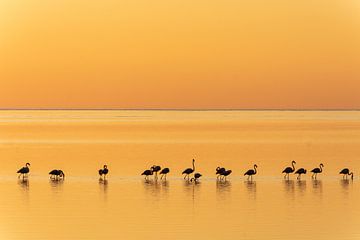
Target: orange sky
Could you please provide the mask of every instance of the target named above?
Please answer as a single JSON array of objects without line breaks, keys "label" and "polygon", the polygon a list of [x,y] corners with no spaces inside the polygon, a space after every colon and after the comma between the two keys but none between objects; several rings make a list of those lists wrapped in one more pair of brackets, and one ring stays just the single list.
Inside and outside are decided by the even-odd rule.
[{"label": "orange sky", "polygon": [[68,0],[56,1],[0,0],[0,108],[219,108],[360,108],[360,0],[196,0],[120,0]]}]

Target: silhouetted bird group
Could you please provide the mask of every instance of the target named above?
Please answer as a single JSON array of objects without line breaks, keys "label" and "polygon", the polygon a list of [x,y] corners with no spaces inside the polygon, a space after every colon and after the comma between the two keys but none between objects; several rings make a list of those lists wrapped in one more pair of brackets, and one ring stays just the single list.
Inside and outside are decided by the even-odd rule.
[{"label": "silhouetted bird group", "polygon": [[[141,175],[145,175],[145,180],[149,180],[149,176],[154,175],[154,179],[157,180],[159,173],[161,176],[160,180],[164,179],[166,182],[166,177],[170,170],[169,168],[161,168],[161,166],[153,165],[148,169],[144,171]],[[200,178],[203,174],[196,172],[195,174],[195,158],[192,161],[192,168],[188,168],[183,171],[184,179],[188,181],[197,183]],[[300,180],[302,174],[306,174],[307,170],[303,168],[295,169],[296,161],[291,161],[291,167],[286,167],[282,172],[285,179],[289,179],[289,175],[292,173],[298,174],[297,179]],[[232,173],[232,170],[227,170],[223,167],[217,167],[215,172],[218,181],[226,181],[226,177]],[[50,179],[57,180],[64,179],[65,175],[63,171],[59,169],[55,169],[49,172]],[[26,163],[25,166],[18,170],[19,176],[17,177],[23,179],[27,178],[30,171],[30,163]],[[253,175],[257,175],[257,169],[258,165],[254,164],[253,169],[250,169],[244,173],[244,176],[248,176],[247,179],[252,181]],[[323,172],[324,164],[320,163],[319,167],[311,170],[313,179],[317,179],[318,174]],[[100,179],[105,180],[106,176],[109,172],[107,165],[103,165],[103,168],[98,170],[99,176],[100,174]],[[345,168],[338,173],[343,175],[343,179],[347,179],[349,175],[353,180],[353,173],[347,168]]]},{"label": "silhouetted bird group", "polygon": [[[284,177],[285,179],[289,179],[289,174],[294,172],[295,170],[295,166],[296,162],[294,161],[292,161],[292,167],[287,167],[284,169],[282,173],[285,173]],[[324,165],[321,163],[320,162],[319,168],[315,168],[312,170],[310,171],[313,173],[312,176],[313,179],[317,179],[317,175],[318,173],[322,173]],[[299,168],[295,173],[296,174],[298,174],[297,179],[299,179],[301,178],[301,174],[306,174],[307,172],[307,170],[303,168]]]},{"label": "silhouetted bird group", "polygon": [[160,180],[161,179],[162,179],[166,180],[166,176],[170,171],[170,169],[169,168],[165,168],[161,170],[161,166],[155,165],[154,165],[149,169],[144,171],[141,175],[145,175],[145,179],[148,180],[149,176],[153,175],[155,172],[155,177],[156,181],[158,179],[158,175],[157,175],[160,170],[162,171],[159,173],[161,176]]}]

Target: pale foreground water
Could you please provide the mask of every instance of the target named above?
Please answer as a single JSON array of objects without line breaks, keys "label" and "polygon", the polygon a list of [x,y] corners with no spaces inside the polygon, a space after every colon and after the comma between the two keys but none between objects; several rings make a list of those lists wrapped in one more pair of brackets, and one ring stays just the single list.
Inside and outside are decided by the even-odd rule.
[{"label": "pale foreground water", "polygon": [[[220,239],[360,239],[360,115],[358,111],[321,112],[283,111],[0,111],[0,239]],[[318,180],[312,180],[309,173],[299,182],[293,175],[288,182],[283,179],[281,172],[293,159],[297,162],[296,167],[304,167],[310,170],[322,162],[325,166],[323,173],[318,176]],[[140,173],[155,163],[171,169],[167,182],[144,181]],[[204,175],[199,184],[190,184],[181,178],[181,171],[191,166],[192,157],[196,159],[196,170]],[[227,182],[217,183],[214,173],[218,165],[234,170]],[[31,173],[27,182],[19,181],[15,172],[27,162],[31,162]],[[63,169],[66,175],[65,181],[50,181],[47,174],[51,169]],[[242,174],[255,163],[259,166],[258,173],[251,183]],[[110,170],[107,181],[99,181],[97,170],[106,162]],[[338,173],[344,166],[355,172],[354,180],[342,180]]]}]

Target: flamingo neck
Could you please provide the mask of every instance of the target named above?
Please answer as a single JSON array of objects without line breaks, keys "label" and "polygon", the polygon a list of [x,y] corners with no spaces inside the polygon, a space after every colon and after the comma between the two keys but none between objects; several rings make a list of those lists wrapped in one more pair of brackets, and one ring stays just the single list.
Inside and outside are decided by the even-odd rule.
[{"label": "flamingo neck", "polygon": [[256,175],[257,171],[257,167],[258,166],[254,165],[254,172]]},{"label": "flamingo neck", "polygon": [[294,164],[296,163],[292,162],[292,167],[294,172],[295,171],[295,167]]},{"label": "flamingo neck", "polygon": [[320,167],[320,172],[322,172],[322,165],[318,166]]},{"label": "flamingo neck", "polygon": [[193,171],[195,171],[195,167],[194,160],[192,164],[193,164]]}]

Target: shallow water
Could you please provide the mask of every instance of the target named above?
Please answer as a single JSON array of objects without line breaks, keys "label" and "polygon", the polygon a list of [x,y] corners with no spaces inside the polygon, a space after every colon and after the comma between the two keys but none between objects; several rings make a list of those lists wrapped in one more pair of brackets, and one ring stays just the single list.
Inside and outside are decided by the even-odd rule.
[{"label": "shallow water", "polygon": [[[357,175],[360,169],[360,112],[354,111],[327,112],[255,111],[0,111],[0,157],[1,161],[0,178],[0,239],[160,239],[360,239],[360,231],[357,227],[360,222],[360,179]],[[288,181],[283,179],[281,172],[293,159],[297,162],[296,167],[304,167],[310,170],[321,163],[325,165],[323,173],[314,181],[308,173],[299,181],[292,175]],[[166,181],[145,181],[139,174],[154,163],[172,169]],[[196,158],[196,170],[204,176],[197,185],[183,181],[180,173],[183,169],[191,167],[191,158]],[[234,170],[226,182],[217,182],[214,174],[216,166],[221,166]],[[26,162],[31,162],[31,172],[28,181],[18,180],[16,173]],[[64,181],[50,181],[46,173],[55,168],[64,170],[66,177]],[[242,174],[255,163],[259,166],[258,173],[250,183]],[[107,181],[100,181],[96,171],[106,162],[110,170]],[[355,172],[354,180],[342,180],[338,173],[345,166]]]}]

